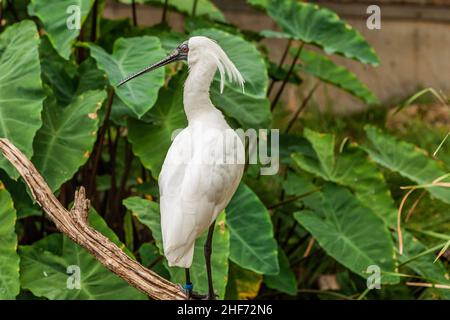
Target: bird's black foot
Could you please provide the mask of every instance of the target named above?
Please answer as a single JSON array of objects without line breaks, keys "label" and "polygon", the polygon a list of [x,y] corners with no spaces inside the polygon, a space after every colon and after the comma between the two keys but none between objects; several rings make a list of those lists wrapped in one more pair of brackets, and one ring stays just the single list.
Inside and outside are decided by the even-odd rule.
[{"label": "bird's black foot", "polygon": [[215,294],[208,294],[206,295],[206,299],[204,300],[216,300],[218,297],[218,295],[214,293]]},{"label": "bird's black foot", "polygon": [[195,292],[191,290],[189,290],[189,287],[187,288],[180,285],[179,286],[180,290],[184,292],[189,300],[215,300],[219,297],[218,296],[217,294],[200,294]]},{"label": "bird's black foot", "polygon": [[218,297],[218,295],[214,294],[215,295],[204,294],[192,293],[190,299],[193,300],[216,300]]},{"label": "bird's black foot", "polygon": [[184,292],[186,295],[188,300],[205,300],[207,296],[202,294],[197,293],[192,290],[192,286],[188,286],[184,285],[184,286],[179,285],[180,290]]}]

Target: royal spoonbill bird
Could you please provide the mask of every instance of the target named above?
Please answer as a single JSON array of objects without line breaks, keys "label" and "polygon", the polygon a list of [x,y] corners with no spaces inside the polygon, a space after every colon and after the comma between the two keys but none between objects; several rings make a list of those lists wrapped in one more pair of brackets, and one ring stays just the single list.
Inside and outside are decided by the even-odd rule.
[{"label": "royal spoonbill bird", "polygon": [[217,215],[224,210],[237,188],[243,175],[245,154],[243,143],[235,131],[233,131],[226,121],[223,114],[210,101],[209,88],[218,69],[220,74],[220,91],[223,92],[226,77],[235,82],[244,90],[244,79],[228,56],[215,41],[203,36],[195,36],[180,45],[165,58],[129,76],[120,82],[119,86],[145,73],[179,60],[186,60],[189,67],[189,73],[184,85],[183,102],[188,124],[174,139],[168,151],[159,176],[161,223],[164,253],[170,266],[186,268],[186,283],[184,287],[189,297],[199,297],[193,294],[189,271],[193,259],[195,240],[208,229],[207,239],[204,245],[204,252],[208,282],[208,290],[207,299],[215,299],[212,279],[211,266],[212,240]]}]

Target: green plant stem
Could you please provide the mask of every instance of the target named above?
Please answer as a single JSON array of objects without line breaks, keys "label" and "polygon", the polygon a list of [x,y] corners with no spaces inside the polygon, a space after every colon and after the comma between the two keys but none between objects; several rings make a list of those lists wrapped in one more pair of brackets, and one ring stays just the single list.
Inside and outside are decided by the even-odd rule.
[{"label": "green plant stem", "polygon": [[106,131],[109,125],[109,121],[114,95],[114,89],[111,87],[109,91],[107,104],[102,127],[101,127],[96,146],[94,154],[93,162],[90,179],[88,186],[87,193],[88,197],[91,198],[95,191],[96,178],[96,174],[103,147],[104,139]]},{"label": "green plant stem", "polygon": [[194,0],[193,3],[192,12],[192,16],[195,16],[196,14],[197,7],[198,1],[199,0]]},{"label": "green plant stem", "polygon": [[361,294],[357,299],[358,300],[363,300],[369,292],[371,290],[368,286]]},{"label": "green plant stem", "polygon": [[[285,49],[282,55],[282,57],[279,63],[276,71],[278,72],[282,67],[284,63],[290,48],[292,43],[292,39],[289,39]],[[267,96],[271,96],[270,95],[273,89],[274,85],[276,81],[277,80],[273,79],[272,80],[269,87],[267,92]]]},{"label": "green plant stem", "polygon": [[271,105],[271,111],[273,111],[279,100],[291,75],[298,60],[302,50],[304,46],[304,42],[302,42],[298,49],[296,53],[289,69],[282,83],[280,88],[277,93]]},{"label": "green plant stem", "polygon": [[305,197],[316,192],[321,190],[321,188],[319,188],[312,191],[296,196],[290,198],[275,204],[268,207],[269,210],[277,208],[285,205],[300,199]]},{"label": "green plant stem", "polygon": [[118,201],[119,201],[119,205],[124,195],[126,190],[126,186],[128,179],[131,167],[131,163],[133,159],[133,154],[132,152],[130,143],[126,140],[125,145],[125,166],[120,185]]},{"label": "green plant stem", "polygon": [[114,141],[112,141],[112,132],[111,128],[107,128],[109,133],[108,136],[109,137],[108,142],[110,158],[110,166],[111,170],[110,172],[111,176],[111,180],[110,189],[108,193],[108,201],[109,211],[115,210],[115,199],[117,191],[116,182],[116,169],[117,149],[120,137],[120,128],[116,126],[116,135]]},{"label": "green plant stem", "polygon": [[294,114],[292,118],[289,122],[285,130],[286,135],[291,129],[297,120],[302,111],[304,110],[307,105],[309,101],[312,97],[314,93],[317,89],[320,84],[320,81],[318,81],[309,92],[305,98],[302,102],[302,103],[299,107]]},{"label": "green plant stem", "polygon": [[[80,64],[84,61],[85,57],[84,50],[81,46],[77,46],[79,47],[76,47],[76,57],[78,64]],[[80,42],[84,42],[84,25],[83,25],[80,30],[78,38],[79,43]]]},{"label": "green plant stem", "polygon": [[132,8],[132,15],[133,25],[136,26],[137,26],[138,22],[137,24],[137,16],[136,5],[135,0],[132,0],[131,6]]},{"label": "green plant stem", "polygon": [[446,99],[434,89],[430,87],[422,90],[416,93],[398,107],[396,109],[392,116],[394,116],[404,108],[408,106],[425,94],[429,93],[431,94],[440,102],[445,106],[447,103],[446,104]]},{"label": "green plant stem", "polygon": [[435,151],[434,150],[433,157],[435,158],[437,157],[437,153],[440,151],[444,144],[447,140],[450,135],[450,131],[449,131],[439,145]]},{"label": "green plant stem", "polygon": [[147,173],[145,168],[142,164],[141,169],[142,180],[144,183],[147,182]]},{"label": "green plant stem", "polygon": [[286,250],[286,254],[288,257],[292,257],[301,246],[309,237],[310,235],[307,233],[299,239],[300,240],[288,250]]},{"label": "green plant stem", "polygon": [[286,235],[284,240],[281,246],[284,248],[287,246],[289,240],[298,224],[297,220],[295,218],[294,220]]},{"label": "green plant stem", "polygon": [[446,242],[440,244],[426,250],[414,256],[409,259],[398,265],[398,269],[399,268],[421,257],[434,252],[440,249],[446,245]]},{"label": "green plant stem", "polygon": [[92,12],[92,19],[91,30],[91,34],[90,39],[91,37],[91,42],[96,42],[97,36],[97,25],[98,7],[98,0],[95,0],[93,5]]},{"label": "green plant stem", "polygon": [[[308,255],[309,256],[303,257],[303,256],[298,259],[294,261],[292,261],[291,265],[294,266],[301,263],[306,260],[310,259],[312,257],[317,255],[317,254],[321,253],[321,249],[319,246],[319,248]],[[319,258],[318,260],[320,260]]]},{"label": "green plant stem", "polygon": [[161,22],[162,24],[166,23],[166,19],[168,7],[168,0],[165,0],[163,8],[163,10]]},{"label": "green plant stem", "polygon": [[423,234],[437,239],[446,240],[446,241],[450,240],[450,236],[444,234],[431,231],[423,230],[415,228],[410,227],[406,227],[406,229],[411,231]]}]

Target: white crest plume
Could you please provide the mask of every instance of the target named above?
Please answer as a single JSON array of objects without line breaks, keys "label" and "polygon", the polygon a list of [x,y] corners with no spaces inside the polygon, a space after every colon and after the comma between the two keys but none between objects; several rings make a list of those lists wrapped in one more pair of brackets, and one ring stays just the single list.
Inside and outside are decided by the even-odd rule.
[{"label": "white crest plume", "polygon": [[216,64],[219,71],[221,80],[220,83],[220,92],[223,93],[225,78],[227,75],[230,82],[234,81],[236,83],[240,86],[244,93],[244,85],[245,81],[243,77],[236,67],[227,55],[223,50],[217,43],[217,42],[209,38],[205,37],[192,37],[196,40],[200,40],[201,46],[201,51],[207,51],[213,58]]}]

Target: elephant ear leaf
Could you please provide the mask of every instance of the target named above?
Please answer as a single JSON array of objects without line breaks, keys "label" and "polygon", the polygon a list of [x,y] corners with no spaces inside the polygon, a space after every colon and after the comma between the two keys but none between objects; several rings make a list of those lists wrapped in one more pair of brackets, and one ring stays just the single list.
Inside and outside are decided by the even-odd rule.
[{"label": "elephant ear leaf", "polygon": [[345,188],[331,184],[326,184],[323,193],[317,193],[305,198],[305,204],[309,210],[295,212],[293,217],[317,240],[320,245],[329,255],[354,272],[365,278],[369,275],[367,271],[369,266],[378,265],[386,275],[381,278],[382,283],[398,283],[398,277],[388,275],[394,272],[394,247],[392,239],[387,228],[381,219],[376,216],[370,208],[366,207],[351,193]]},{"label": "elephant ear leaf", "polygon": [[17,253],[17,237],[15,232],[16,212],[13,206],[12,200],[9,194],[6,190],[3,185],[1,185],[0,194],[0,242],[1,246],[0,255],[0,300],[9,299],[14,299],[20,291],[19,271],[19,256]]},{"label": "elephant ear leaf", "polygon": [[356,75],[344,67],[337,65],[330,59],[324,56],[308,50],[302,50],[300,57],[302,64],[297,67],[297,69],[306,73],[313,75],[321,80],[336,86],[344,90],[354,96],[369,104],[376,104],[379,102],[375,95],[370,91],[368,87],[359,80]]},{"label": "elephant ear leaf", "polygon": [[269,213],[265,206],[253,191],[245,184],[241,184],[228,205],[226,209],[227,219],[227,224],[230,231],[230,259],[241,267],[248,269],[261,274],[271,275],[278,274],[279,271],[277,246],[273,233],[273,227]]},{"label": "elephant ear leaf", "polygon": [[[429,157],[425,151],[412,144],[396,138],[371,125],[366,125],[365,130],[367,135],[368,141],[366,149],[374,161],[387,168],[398,173],[422,186],[434,197],[450,205],[450,189],[442,186],[432,186],[433,181],[444,178],[447,174],[442,164],[438,161]],[[447,177],[444,181],[449,181]]]},{"label": "elephant ear leaf", "polygon": [[[33,153],[32,144],[36,132],[42,125],[41,116],[43,96],[41,78],[41,71],[39,57],[39,35],[33,21],[23,21],[7,28],[0,36],[0,68],[1,72],[0,79],[0,138],[7,138],[30,159]],[[10,177],[15,179],[20,175],[6,159],[0,156],[0,167],[6,171]]]},{"label": "elephant ear leaf", "polygon": [[305,137],[310,143],[315,154],[312,155],[306,152],[300,152],[292,154],[292,158],[297,166],[306,171],[315,175],[319,176],[325,180],[347,187],[354,191],[357,198],[362,202],[366,204],[381,218],[385,221],[388,226],[393,226],[395,222],[397,210],[395,203],[392,197],[388,186],[383,176],[374,162],[370,160],[366,152],[354,143],[348,143],[344,149],[339,153],[335,152],[335,135],[320,133],[305,128],[304,133]]},{"label": "elephant ear leaf", "polygon": [[[213,1],[209,0],[172,0],[168,1],[164,0],[136,0],[137,3],[145,3],[157,5],[162,6],[166,2],[169,7],[181,13],[189,15],[193,13],[194,2],[197,1],[196,5],[195,16],[207,16],[211,19],[217,20],[222,22],[226,21],[221,11],[214,5]],[[131,4],[133,0],[118,0],[123,3]]]},{"label": "elephant ear leaf", "polygon": [[264,281],[268,287],[294,296],[297,295],[297,282],[296,277],[293,271],[290,266],[288,258],[284,252],[282,248],[278,247],[278,257],[279,261],[280,271],[277,275],[270,275],[264,276]]},{"label": "elephant ear leaf", "polygon": [[79,35],[83,23],[87,17],[94,2],[94,0],[77,0],[79,1],[67,0],[50,1],[48,0],[31,0],[28,9],[28,11],[31,16],[35,16],[41,21],[50,41],[60,56],[67,60],[70,56],[73,43]]},{"label": "elephant ear leaf", "polygon": [[164,67],[145,74],[130,81],[120,87],[116,87],[120,81],[131,74],[141,70],[149,65],[162,59],[166,55],[158,38],[149,36],[142,36],[144,37],[120,38],[115,41],[112,54],[110,54],[100,47],[93,44],[82,44],[90,49],[90,54],[97,61],[98,68],[106,72],[110,85],[115,87],[117,96],[131,111],[135,118],[141,118],[148,110],[152,108],[157,99],[159,89],[164,85]]},{"label": "elephant ear leaf", "polygon": [[43,115],[43,125],[38,131],[34,141],[34,147],[35,153],[32,160],[53,191],[57,190],[62,184],[73,176],[80,166],[86,162],[92,149],[96,139],[96,133],[99,126],[99,122],[97,112],[106,97],[105,91],[98,91],[88,91],[79,95],[67,106],[63,108],[58,105],[55,100],[50,97],[46,100]]},{"label": "elephant ear leaf", "polygon": [[[30,245],[20,246],[21,264],[21,283],[23,288],[29,290],[36,296],[54,300],[102,300],[135,299],[146,299],[146,296],[113,273],[100,263],[87,251],[64,235],[53,233]],[[91,208],[89,215],[89,224],[96,230],[100,232],[121,248],[133,259],[133,256],[124,246],[102,218]]]},{"label": "elephant ear leaf", "polygon": [[339,54],[349,58],[354,59],[366,64],[379,65],[379,60],[374,50],[364,39],[361,34],[344,21],[340,19],[338,15],[332,11],[318,6],[319,5],[292,0],[269,0],[267,7],[267,12],[285,33],[290,35],[291,38],[303,41],[305,43],[316,45],[324,50],[327,54]]}]

